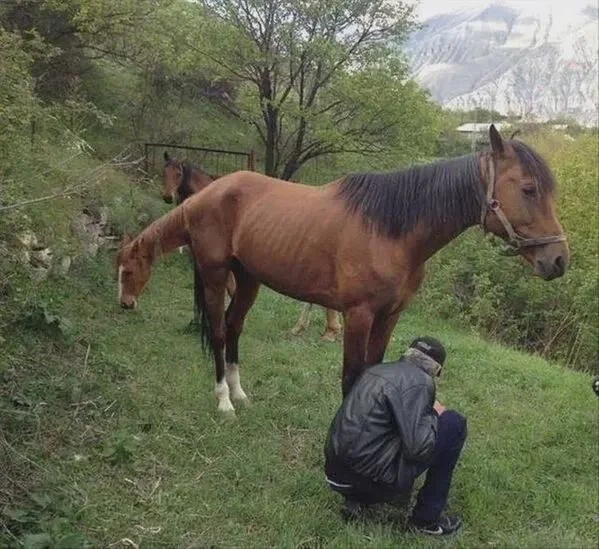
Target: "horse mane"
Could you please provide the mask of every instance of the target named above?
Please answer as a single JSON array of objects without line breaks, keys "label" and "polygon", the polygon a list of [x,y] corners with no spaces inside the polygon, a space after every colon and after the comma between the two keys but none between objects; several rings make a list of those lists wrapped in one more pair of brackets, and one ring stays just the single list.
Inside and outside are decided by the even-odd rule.
[{"label": "horse mane", "polygon": [[455,221],[456,229],[475,222],[479,218],[483,200],[479,162],[480,154],[471,154],[465,156],[424,165],[417,165],[401,171],[380,173],[359,173],[346,176],[340,184],[339,195],[345,200],[347,208],[351,213],[359,212],[371,228],[383,235],[392,238],[399,238],[413,231],[417,225],[423,223],[434,228]]},{"label": "horse mane", "polygon": [[[369,226],[380,234],[392,238],[398,238],[410,233],[421,223],[437,230],[451,223],[456,231],[478,222],[484,199],[480,168],[481,152],[423,165],[417,165],[401,171],[378,173],[361,173],[348,175],[342,180],[338,193],[345,200],[348,211],[361,214]],[[555,180],[545,160],[529,146],[518,140],[505,141],[511,145],[525,175],[533,178],[541,193],[553,193],[555,189]]]},{"label": "horse mane", "polygon": [[180,184],[177,191],[182,201],[192,195],[196,192],[192,185],[193,172],[199,172],[203,176],[212,180],[216,179],[209,174],[199,165],[194,165],[186,161],[181,161],[182,172],[182,176]]},{"label": "horse mane", "polygon": [[163,245],[163,235],[172,233],[175,228],[185,227],[185,217],[183,208],[176,207],[154,221],[144,228],[127,246],[131,246],[137,243],[141,250],[150,256],[152,264],[163,255],[162,249]]},{"label": "horse mane", "polygon": [[556,187],[555,179],[551,170],[545,160],[533,149],[521,141],[517,140],[513,140],[509,142],[512,147],[516,155],[521,166],[522,170],[525,175],[534,179],[537,188],[541,194],[551,194],[555,193]]}]

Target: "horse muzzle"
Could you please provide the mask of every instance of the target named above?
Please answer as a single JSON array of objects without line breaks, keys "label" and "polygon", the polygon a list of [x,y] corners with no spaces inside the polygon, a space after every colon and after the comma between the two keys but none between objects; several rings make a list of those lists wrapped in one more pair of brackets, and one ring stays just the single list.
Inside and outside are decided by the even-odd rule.
[{"label": "horse muzzle", "polygon": [[132,299],[126,299],[122,300],[120,304],[122,309],[127,310],[131,310],[135,309],[137,304],[135,298],[130,298]]},{"label": "horse muzzle", "polygon": [[555,251],[546,250],[535,255],[534,262],[533,262],[535,274],[548,281],[558,278],[564,275],[567,269],[569,262],[569,254],[566,246],[560,246],[555,245],[546,247],[557,248]]},{"label": "horse muzzle", "polygon": [[165,203],[170,204],[173,202],[173,198],[172,195],[163,195],[162,197]]}]

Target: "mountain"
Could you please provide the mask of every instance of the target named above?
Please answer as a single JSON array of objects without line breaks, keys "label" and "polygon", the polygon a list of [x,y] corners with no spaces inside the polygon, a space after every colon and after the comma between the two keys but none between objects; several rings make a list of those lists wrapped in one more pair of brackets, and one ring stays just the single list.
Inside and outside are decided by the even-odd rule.
[{"label": "mountain", "polygon": [[509,2],[477,3],[478,7],[433,16],[424,21],[423,28],[412,35],[405,48],[415,78],[444,106],[457,109],[492,108],[504,114],[515,114],[526,118],[543,120],[565,116],[573,118],[583,125],[597,125],[599,113],[599,92],[598,43],[599,9],[591,5],[565,11],[567,0],[563,0],[562,8],[557,11],[550,3],[513,1]]}]

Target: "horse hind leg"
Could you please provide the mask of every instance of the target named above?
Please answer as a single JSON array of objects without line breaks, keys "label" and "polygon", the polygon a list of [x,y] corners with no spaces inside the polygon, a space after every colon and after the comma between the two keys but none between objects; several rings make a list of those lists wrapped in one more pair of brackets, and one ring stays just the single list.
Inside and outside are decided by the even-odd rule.
[{"label": "horse hind leg", "polygon": [[321,339],[325,341],[332,342],[336,342],[337,336],[341,334],[342,328],[339,318],[338,312],[331,309],[325,309],[326,317],[326,326],[325,331]]},{"label": "horse hind leg", "polygon": [[239,265],[234,265],[235,280],[237,285],[233,299],[227,310],[226,319],[226,344],[225,348],[226,368],[226,379],[231,392],[231,398],[247,405],[249,400],[241,385],[239,371],[239,359],[238,342],[243,329],[244,320],[249,310],[255,301],[258,293],[260,284]]},{"label": "horse hind leg", "polygon": [[310,319],[310,312],[312,307],[312,303],[304,303],[300,316],[296,324],[291,331],[291,335],[299,335],[302,331],[306,330],[309,325]]}]

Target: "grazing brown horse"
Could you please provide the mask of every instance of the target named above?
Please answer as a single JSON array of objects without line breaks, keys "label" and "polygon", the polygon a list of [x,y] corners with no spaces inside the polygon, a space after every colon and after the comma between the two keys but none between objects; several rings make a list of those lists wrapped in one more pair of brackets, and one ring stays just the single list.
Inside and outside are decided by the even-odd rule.
[{"label": "grazing brown horse", "polygon": [[[216,179],[208,174],[200,167],[195,167],[186,162],[172,157],[165,151],[164,155],[165,163],[163,170],[163,185],[162,196],[165,202],[170,203],[174,200],[177,205],[190,196],[202,190]],[[325,341],[334,342],[342,329],[337,312],[326,308],[326,322],[325,331],[321,338]],[[309,315],[312,304],[306,303],[303,308],[297,323],[292,330],[293,335],[297,335],[307,328],[309,324]],[[227,281],[227,290],[230,296],[235,288],[235,282],[232,274]],[[198,287],[196,275],[194,282],[194,294]]]},{"label": "grazing brown horse", "polygon": [[[202,304],[202,340],[213,352],[216,372],[215,393],[220,411],[234,412],[231,399],[246,399],[240,384],[238,343],[246,314],[254,302],[261,283],[285,295],[343,312],[344,334],[342,387],[344,396],[365,367],[382,361],[391,334],[399,316],[422,282],[426,260],[469,227],[477,225],[509,241],[542,279],[550,280],[565,274],[570,254],[555,209],[555,180],[545,161],[532,148],[519,141],[504,141],[494,126],[490,127],[491,150],[389,173],[367,173],[351,175],[318,188],[285,182],[251,172],[234,172],[188,200],[143,231],[133,242],[124,241],[117,258],[120,303],[123,308],[133,308],[160,254],[188,243],[199,267],[203,283]],[[225,283],[230,270],[235,274],[238,288],[225,314],[224,305]]]},{"label": "grazing brown horse", "polygon": [[[172,157],[165,150],[164,155],[165,164],[163,170],[163,182],[162,197],[165,202],[170,204],[174,201],[178,205],[194,194],[204,189],[216,179],[207,173],[200,167],[192,165],[186,161],[181,161]],[[199,292],[203,292],[201,278],[195,260],[194,263],[194,318],[189,325],[200,325],[198,302],[200,301]],[[231,273],[227,279],[226,290],[230,297],[235,293],[235,280]],[[184,248],[180,247],[178,251],[182,252]]]}]

